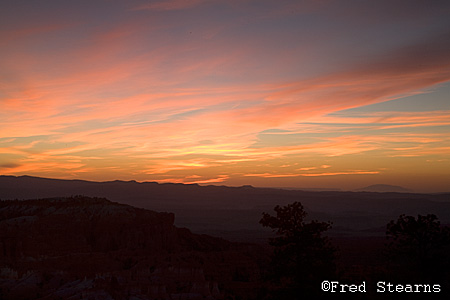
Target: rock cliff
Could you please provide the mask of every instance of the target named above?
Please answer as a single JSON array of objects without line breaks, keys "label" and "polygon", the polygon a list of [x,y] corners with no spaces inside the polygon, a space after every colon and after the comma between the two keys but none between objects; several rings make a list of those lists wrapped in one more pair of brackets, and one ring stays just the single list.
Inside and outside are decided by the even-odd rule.
[{"label": "rock cliff", "polygon": [[[237,293],[232,290],[236,286],[247,285],[246,294],[259,278],[257,260],[248,248],[253,246],[232,243],[219,238],[193,234],[187,229],[174,227],[174,214],[157,212],[112,202],[105,199],[77,196],[73,197],[18,201],[16,200],[0,201],[0,299],[68,299],[72,298],[101,299],[182,299],[220,299]],[[244,276],[235,276],[238,271]]]}]

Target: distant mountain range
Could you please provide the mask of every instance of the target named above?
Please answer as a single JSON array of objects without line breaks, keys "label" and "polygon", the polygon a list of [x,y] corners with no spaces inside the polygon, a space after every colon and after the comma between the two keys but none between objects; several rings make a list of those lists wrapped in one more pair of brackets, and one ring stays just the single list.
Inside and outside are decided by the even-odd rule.
[{"label": "distant mountain range", "polygon": [[119,181],[97,182],[78,180],[69,180],[51,179],[26,176],[0,176],[0,199],[29,199],[59,197],[69,197],[75,195],[83,195],[91,197],[104,197],[112,201],[157,211],[174,213],[176,226],[188,228],[196,233],[204,233],[236,241],[264,241],[272,233],[258,224],[263,212],[271,213],[276,205],[284,205],[297,201],[302,202],[309,214],[310,218],[333,222],[333,228],[330,234],[341,235],[385,235],[385,225],[391,220],[396,219],[401,214],[415,215],[432,213],[437,215],[443,224],[450,224],[450,194],[425,194],[398,192],[393,193],[334,191],[310,191],[267,188],[255,188],[251,186],[234,187],[220,186],[201,186],[194,184],[174,184],[170,183],[160,184],[153,182]]},{"label": "distant mountain range", "polygon": [[404,188],[404,187],[392,185],[382,184],[374,184],[376,185],[371,185],[363,188],[355,189],[355,191],[360,192],[389,192],[408,193],[412,193],[412,190]]},{"label": "distant mountain range", "polygon": [[272,187],[277,189],[294,190],[311,191],[341,191],[341,189],[337,188],[308,188],[302,187],[304,188],[292,187]]}]

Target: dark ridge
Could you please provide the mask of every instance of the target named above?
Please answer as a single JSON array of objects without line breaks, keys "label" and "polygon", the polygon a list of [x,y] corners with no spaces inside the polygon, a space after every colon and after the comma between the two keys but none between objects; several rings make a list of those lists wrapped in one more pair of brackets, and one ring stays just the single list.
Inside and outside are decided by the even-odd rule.
[{"label": "dark ridge", "polygon": [[0,176],[0,199],[19,199],[65,197],[81,194],[91,197],[104,197],[116,202],[157,211],[165,211],[175,213],[175,226],[186,227],[197,233],[205,233],[236,241],[264,242],[270,233],[261,227],[259,223],[262,213],[272,211],[273,207],[299,201],[304,205],[311,218],[333,221],[335,228],[348,228],[353,230],[331,230],[329,234],[350,235],[366,235],[371,228],[378,228],[401,214],[415,215],[432,213],[438,215],[442,223],[450,223],[450,193],[430,194],[392,192],[381,193],[377,192],[323,191],[290,190],[271,188],[258,188],[247,186],[233,187],[209,185],[207,186],[149,182],[121,181],[95,182],[80,180],[69,180],[47,179],[28,176]]},{"label": "dark ridge", "polygon": [[[150,299],[178,294],[187,299],[194,291],[202,299],[216,294],[208,299],[223,299],[231,290],[235,296],[240,294],[233,279],[233,270],[240,267],[249,276],[247,286],[255,285],[259,278],[259,261],[266,259],[266,254],[260,247],[247,244],[232,243],[221,238],[194,234],[188,229],[174,227],[174,213],[162,213],[112,202],[104,198],[94,198],[81,196],[28,200],[0,200],[0,299],[105,299],[105,295],[113,295],[109,299],[129,299],[132,295],[137,299]],[[163,287],[164,295],[149,295],[152,286],[158,291]],[[118,287],[112,288],[111,282]]]}]

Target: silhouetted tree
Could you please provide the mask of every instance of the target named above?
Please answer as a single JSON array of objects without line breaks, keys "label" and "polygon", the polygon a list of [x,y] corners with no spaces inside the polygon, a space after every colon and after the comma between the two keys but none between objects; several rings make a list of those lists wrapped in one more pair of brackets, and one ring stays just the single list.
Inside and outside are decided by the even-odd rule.
[{"label": "silhouetted tree", "polygon": [[303,206],[300,202],[295,202],[284,207],[276,206],[274,209],[277,216],[272,216],[264,212],[260,223],[265,227],[269,227],[273,229],[278,236],[270,239],[269,244],[275,247],[270,270],[268,276],[270,281],[273,285],[269,288],[274,299],[296,299],[302,295],[321,295],[320,282],[326,279],[334,278],[335,266],[334,262],[336,249],[331,244],[327,237],[322,236],[322,233],[331,228],[331,224],[327,222],[323,222],[315,221],[305,222],[306,213]]},{"label": "silhouetted tree", "polygon": [[448,247],[450,243],[450,231],[448,227],[441,226],[436,215],[430,214],[424,216],[420,215],[416,218],[412,216],[407,216],[403,214],[396,221],[392,220],[387,225],[386,235],[390,242],[388,245],[390,257],[395,258],[399,264],[407,265],[408,271],[412,271],[412,269],[416,269],[421,275],[426,277],[434,275],[438,277],[443,275],[442,272],[446,272],[446,266],[448,266],[449,260]]}]

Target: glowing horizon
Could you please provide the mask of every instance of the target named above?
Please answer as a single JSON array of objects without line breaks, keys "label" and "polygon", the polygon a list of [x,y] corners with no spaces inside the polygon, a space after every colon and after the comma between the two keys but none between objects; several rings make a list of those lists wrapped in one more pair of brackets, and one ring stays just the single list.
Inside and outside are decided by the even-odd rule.
[{"label": "glowing horizon", "polygon": [[3,5],[0,18],[0,174],[103,181],[127,180],[210,184],[353,189],[379,183],[398,185],[420,192],[450,191],[450,28],[449,3],[399,2],[379,1],[375,3],[356,1],[282,1],[230,0],[103,1],[99,0],[68,3],[27,1]]}]

